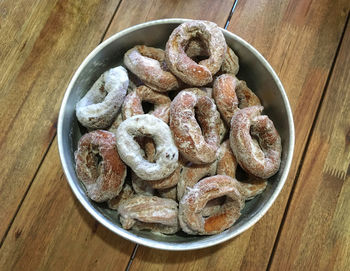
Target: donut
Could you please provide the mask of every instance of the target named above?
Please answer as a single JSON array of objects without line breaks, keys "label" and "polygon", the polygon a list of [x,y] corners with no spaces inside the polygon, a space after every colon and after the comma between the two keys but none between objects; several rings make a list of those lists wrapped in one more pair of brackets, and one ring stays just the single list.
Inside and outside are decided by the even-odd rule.
[{"label": "donut", "polygon": [[[178,215],[178,204],[174,200],[161,198],[154,196],[137,195],[121,203],[118,208],[118,212],[120,216],[120,221],[124,229],[129,229],[133,228],[142,229],[147,229],[160,232],[169,234],[177,232],[179,230]],[[149,224],[148,226],[145,224]],[[158,224],[157,226],[154,224]]]},{"label": "donut", "polygon": [[[190,85],[199,86],[203,86],[209,83],[213,80],[213,75],[218,72],[222,64],[227,49],[225,39],[219,27],[214,23],[206,21],[190,21],[181,24],[176,28],[174,30],[167,41],[165,53],[165,60],[169,69],[184,82]],[[186,54],[186,48],[191,40],[198,39],[202,41],[206,46],[209,56],[207,59],[202,60],[197,63]]]},{"label": "donut", "polygon": [[138,194],[148,196],[152,196],[155,194],[155,190],[149,185],[147,181],[143,180],[137,176],[133,171],[131,177],[132,187],[136,194]]},{"label": "donut", "polygon": [[238,99],[235,90],[239,81],[233,76],[228,74],[224,74],[216,78],[214,82],[213,91],[213,97],[216,103],[218,109],[221,115],[225,122],[229,125],[232,117],[234,113],[238,108]]},{"label": "donut", "polygon": [[[236,180],[228,176],[218,175],[205,178],[198,182],[192,189],[188,189],[182,198],[179,204],[179,219],[180,225],[183,231],[189,234],[210,235],[219,233],[232,226],[239,217],[241,209],[244,207],[244,199],[239,190],[239,185]],[[203,217],[203,210],[209,200],[222,197],[226,196],[225,201],[221,206],[218,212],[208,217]]]},{"label": "donut", "polygon": [[125,97],[129,81],[126,70],[121,66],[109,70],[102,74],[85,95],[76,105],[76,115],[79,122],[84,126],[91,129],[102,129],[106,128],[112,124]]},{"label": "donut", "polygon": [[191,188],[200,180],[205,177],[214,175],[216,172],[216,161],[213,162],[208,164],[198,165],[192,163],[188,163],[184,166],[183,166],[179,181],[177,185],[177,197],[179,202],[185,193],[186,189]]},{"label": "donut", "polygon": [[[178,150],[175,145],[172,136],[169,126],[157,117],[147,114],[142,115],[137,115],[124,120],[119,126],[116,132],[116,136],[118,139],[116,143],[119,154],[121,158],[136,174],[136,175],[145,180],[158,180],[168,177],[178,166]],[[156,146],[156,159],[154,163],[147,161],[144,157],[144,152],[137,143],[134,138],[141,136],[146,136],[152,138]]]},{"label": "donut", "polygon": [[116,116],[110,127],[109,126],[108,131],[113,133],[115,134],[117,129],[121,123],[123,121],[121,112],[119,111]]},{"label": "donut", "polygon": [[230,140],[230,144],[232,151],[241,167],[247,172],[261,178],[266,179],[274,175],[279,170],[281,159],[281,153],[282,149],[280,136],[274,126],[273,122],[265,115],[260,115],[263,109],[263,106],[252,106],[236,111],[231,121]]},{"label": "donut", "polygon": [[126,200],[134,196],[134,192],[130,185],[126,184],[125,184],[123,188],[117,197],[114,198],[107,201],[107,204],[110,209],[117,210],[119,205]]},{"label": "donut", "polygon": [[237,75],[237,74],[239,70],[239,60],[237,56],[233,50],[229,47],[227,45],[227,50],[220,70],[224,75],[225,73],[228,74]]},{"label": "donut", "polygon": [[144,114],[142,106],[142,102],[145,101],[154,104],[154,110],[149,112],[148,113],[153,115],[161,119],[166,123],[170,122],[169,121],[169,113],[171,101],[169,97],[163,94],[154,91],[150,88],[146,86],[139,86],[132,92],[127,95],[122,106],[122,115],[124,120],[132,116],[137,115]]},{"label": "donut", "polygon": [[[220,143],[220,116],[213,101],[209,97],[197,95],[190,91],[183,90],[175,97],[171,104],[170,111],[170,127],[173,134],[175,143],[183,157],[187,160],[197,164],[204,164],[213,162],[216,158],[216,153]],[[198,120],[197,123],[196,116]]]},{"label": "donut", "polygon": [[97,202],[104,202],[117,196],[121,190],[126,176],[126,167],[119,156],[115,144],[116,138],[114,134],[107,131],[100,130],[96,130],[82,136],[79,141],[77,151],[75,152],[76,172],[77,176],[84,185],[85,186],[88,197]]},{"label": "donut", "polygon": [[133,73],[139,77],[146,85],[155,90],[159,92],[164,92],[176,89],[179,85],[177,80],[175,76],[170,72],[169,72],[165,66],[165,55],[164,50],[145,46],[143,45],[137,45],[131,49],[126,52],[124,56],[124,63],[127,68]]},{"label": "donut", "polygon": [[252,90],[249,89],[245,81],[242,80],[241,79],[237,85],[236,89],[235,89],[238,100],[238,107],[241,109],[248,107],[255,106],[261,106],[261,102],[259,98],[254,94]]},{"label": "donut", "polygon": [[266,188],[267,184],[267,180],[259,178],[255,176],[248,174],[247,178],[243,180],[238,180],[236,172],[238,164],[236,159],[230,147],[229,139],[225,141],[220,145],[219,152],[217,164],[217,175],[225,175],[237,179],[240,185],[240,190],[241,194],[245,197],[245,200],[249,200],[262,193]]},{"label": "donut", "polygon": [[[231,48],[227,46],[227,49],[220,69],[219,73],[225,74],[226,73],[230,74],[235,75],[238,73],[239,69],[239,60],[237,56]],[[201,40],[197,39],[192,39],[189,43],[185,51],[188,57],[189,57],[197,62],[196,60],[200,60],[209,57],[209,53],[205,45]]]}]

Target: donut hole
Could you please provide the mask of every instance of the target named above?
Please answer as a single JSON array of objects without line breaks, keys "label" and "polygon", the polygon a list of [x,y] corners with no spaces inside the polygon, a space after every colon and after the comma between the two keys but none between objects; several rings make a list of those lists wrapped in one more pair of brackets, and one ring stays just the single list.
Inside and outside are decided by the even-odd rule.
[{"label": "donut hole", "polygon": [[146,136],[137,136],[133,138],[138,144],[143,151],[144,155],[144,159],[145,159],[150,162],[155,162],[156,158],[156,152],[155,143],[152,137]]},{"label": "donut hole", "polygon": [[210,54],[209,53],[208,46],[201,35],[197,34],[195,38],[190,39],[185,47],[185,51],[188,56],[189,57],[194,61],[197,63],[204,60],[209,58]]},{"label": "donut hole", "polygon": [[199,108],[197,107],[194,108],[195,113],[194,115],[200,129],[202,137],[203,136],[204,136],[203,130],[201,126],[202,126],[201,123],[201,117],[199,115]]},{"label": "donut hole", "polygon": [[142,101],[142,103],[141,103],[144,114],[147,114],[153,111],[154,111],[154,104],[152,103],[150,103],[146,101]]},{"label": "donut hole", "polygon": [[202,215],[205,219],[206,218],[219,213],[222,205],[226,202],[227,198],[226,196],[222,196],[222,197],[211,199],[213,200],[208,201],[206,205],[203,210]]}]

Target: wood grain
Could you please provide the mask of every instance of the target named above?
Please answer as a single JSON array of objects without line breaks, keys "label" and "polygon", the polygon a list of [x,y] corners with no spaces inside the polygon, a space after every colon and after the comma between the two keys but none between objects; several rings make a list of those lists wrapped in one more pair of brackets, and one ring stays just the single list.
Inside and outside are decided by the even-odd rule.
[{"label": "wood grain", "polygon": [[229,25],[228,30],[242,37],[259,50],[270,63],[279,76],[287,92],[293,110],[296,133],[296,142],[294,159],[286,185],[275,203],[265,216],[251,229],[234,239],[222,245],[192,253],[159,252],[148,248],[140,247],[132,264],[131,270],[185,270],[189,269],[202,270],[214,265],[217,270],[266,270],[279,227],[303,151],[320,101],[345,22],[349,5],[348,1],[333,1],[329,0],[315,1],[294,1],[264,0],[254,1],[239,1]]},{"label": "wood grain", "polygon": [[5,266],[7,270],[124,270],[128,263],[134,244],[119,237],[102,226],[85,210],[72,193],[60,166],[57,144],[57,140],[55,140],[47,155],[23,204],[17,215],[1,249],[0,258],[0,269]]},{"label": "wood grain", "polygon": [[280,270],[280,266],[284,266],[286,270],[348,270],[350,265],[350,219],[349,215],[350,203],[350,91],[350,26],[348,25],[329,85],[327,89],[317,122],[309,144],[305,158],[283,227],[270,270]]},{"label": "wood grain", "polygon": [[156,0],[150,1],[135,0],[131,1],[122,1],[121,5],[116,14],[115,18],[112,22],[110,27],[108,30],[106,37],[108,37],[117,32],[131,26],[148,21],[167,18],[183,18],[207,20],[215,22],[222,27],[224,26],[231,10],[234,0],[223,0],[217,1],[195,0],[179,1],[169,0]]},{"label": "wood grain", "polygon": [[[11,39],[3,41],[2,46],[7,52],[3,60],[7,63],[14,61],[15,63],[11,74],[1,79],[3,83],[0,87],[5,87],[4,94],[0,100],[1,123],[0,144],[1,161],[0,168],[0,218],[2,222],[0,226],[0,237],[2,238],[20,202],[55,134],[58,112],[62,97],[72,75],[77,67],[86,56],[101,40],[117,5],[119,1],[103,1],[97,0],[85,2],[70,0],[64,0],[59,2],[50,9],[48,4],[44,1],[34,4],[28,20],[23,22],[23,31],[29,33],[18,35],[18,44]],[[3,19],[4,26],[13,24],[16,29],[22,21],[18,17],[25,17],[26,13],[18,13],[19,11],[8,11],[9,17]],[[28,47],[23,54],[16,52],[24,45]],[[18,19],[17,23],[5,22]],[[2,65],[1,69],[5,70],[7,65]],[[25,58],[19,61],[15,60],[21,57]],[[22,6],[16,7],[21,11]],[[42,13],[43,18],[39,19]]]}]

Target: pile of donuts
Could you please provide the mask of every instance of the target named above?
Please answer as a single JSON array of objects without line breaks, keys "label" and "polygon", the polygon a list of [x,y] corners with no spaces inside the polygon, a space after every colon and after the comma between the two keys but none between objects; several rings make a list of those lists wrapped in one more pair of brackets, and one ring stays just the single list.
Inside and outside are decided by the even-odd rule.
[{"label": "pile of donuts", "polygon": [[227,46],[223,33],[216,24],[206,21],[188,21],[178,26],[171,34],[164,50],[143,45],[137,45],[124,53],[124,64],[128,71],[122,65],[111,69],[102,74],[76,106],[77,119],[87,132],[80,138],[75,155],[75,167],[77,176],[84,185],[88,197],[95,202],[107,202],[108,207],[116,211],[124,229],[145,230],[165,234],[173,234],[181,230],[190,235],[213,235],[230,228],[240,216],[246,201],[263,192],[267,185],[267,180],[279,170],[282,150],[280,137],[269,117],[262,114],[263,108],[259,99],[248,87],[246,83],[238,79],[239,61],[233,50]]}]

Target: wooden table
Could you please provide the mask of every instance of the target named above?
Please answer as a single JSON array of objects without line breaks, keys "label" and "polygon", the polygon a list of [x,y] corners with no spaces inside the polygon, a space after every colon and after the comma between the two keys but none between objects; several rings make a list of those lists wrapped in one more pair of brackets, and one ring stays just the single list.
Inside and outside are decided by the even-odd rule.
[{"label": "wooden table", "polygon": [[[0,179],[0,270],[9,270],[239,270],[349,270],[350,260],[350,34],[349,16],[350,2],[346,0],[246,0],[188,1],[96,0],[83,1],[67,0],[2,0],[0,4],[0,144],[1,148]],[[83,208],[73,195],[67,183],[61,167],[57,147],[56,125],[59,108],[67,85],[78,66],[91,50],[111,35],[130,26],[150,20],[177,17],[210,20],[240,36],[257,48],[271,64],[283,82],[293,110],[296,133],[296,142],[293,163],[285,187],[267,214],[253,227],[234,239],[210,248],[187,252],[174,252],[160,251],[136,245],[117,236],[96,222]]]}]

